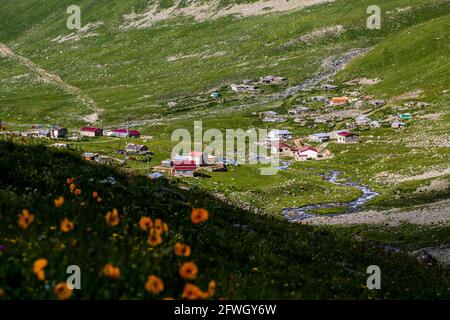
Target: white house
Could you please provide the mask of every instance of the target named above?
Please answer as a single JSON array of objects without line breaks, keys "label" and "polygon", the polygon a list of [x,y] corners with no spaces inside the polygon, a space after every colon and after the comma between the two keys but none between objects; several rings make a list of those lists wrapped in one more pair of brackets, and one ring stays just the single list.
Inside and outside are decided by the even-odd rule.
[{"label": "white house", "polygon": [[297,161],[303,161],[309,159],[317,159],[318,157],[318,149],[308,146],[306,146],[296,152],[294,156]]},{"label": "white house", "polygon": [[368,125],[371,121],[371,119],[366,115],[362,115],[355,118],[355,120],[356,124],[359,125],[363,126]]},{"label": "white house", "polygon": [[292,134],[289,130],[285,130],[273,129],[275,130],[271,130],[268,135],[267,138],[269,141],[274,140],[278,140],[276,139],[283,140],[288,140],[292,139]]},{"label": "white house", "polygon": [[347,144],[348,143],[357,143],[359,140],[359,136],[356,134],[352,133],[348,131],[344,131],[337,134],[337,143]]},{"label": "white house", "polygon": [[308,139],[311,141],[316,142],[324,142],[330,140],[330,136],[326,133],[317,133],[309,135]]}]

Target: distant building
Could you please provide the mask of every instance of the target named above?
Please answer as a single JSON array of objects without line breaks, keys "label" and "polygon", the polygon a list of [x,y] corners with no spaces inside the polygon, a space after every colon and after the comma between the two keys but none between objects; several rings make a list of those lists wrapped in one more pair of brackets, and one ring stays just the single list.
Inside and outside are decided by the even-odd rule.
[{"label": "distant building", "polygon": [[147,153],[149,150],[147,146],[143,145],[136,144],[130,143],[126,145],[125,150],[126,152],[131,153]]},{"label": "distant building", "polygon": [[336,130],[334,131],[333,131],[329,133],[330,139],[335,140],[337,140],[338,136],[339,133],[344,132],[348,132],[348,130]]},{"label": "distant building", "polygon": [[291,148],[290,146],[282,142],[281,143],[277,143],[273,145],[271,145],[271,150],[272,154],[290,154]]},{"label": "distant building", "polygon": [[315,142],[319,142],[321,143],[330,140],[330,138],[329,134],[325,133],[317,133],[309,135],[308,139],[311,141]]},{"label": "distant building", "polygon": [[100,156],[98,155],[100,154],[90,152],[86,152],[81,155],[81,156],[84,160],[89,161],[93,161]]},{"label": "distant building", "polygon": [[297,161],[301,161],[309,159],[316,159],[318,156],[318,149],[310,146],[305,146],[296,153],[295,158]]},{"label": "distant building", "polygon": [[103,130],[99,128],[91,127],[84,127],[80,129],[80,135],[83,136],[91,137],[102,136],[103,134]]},{"label": "distant building", "polygon": [[322,84],[321,87],[321,89],[326,90],[336,90],[338,87],[335,85],[326,84]]},{"label": "distant building", "polygon": [[382,125],[380,121],[378,121],[374,120],[376,121],[371,121],[370,124],[371,127],[374,128],[381,128]]},{"label": "distant building", "polygon": [[278,84],[282,83],[287,80],[286,78],[278,76],[268,75],[270,76],[261,77],[258,82],[260,83],[267,84]]},{"label": "distant building", "polygon": [[402,122],[393,122],[391,125],[392,128],[400,129],[404,129],[402,128],[406,127],[406,124]]},{"label": "distant building", "polygon": [[203,166],[207,165],[209,161],[208,162],[209,157],[206,153],[195,151],[193,151],[188,154],[188,161],[194,162],[197,166]]},{"label": "distant building", "polygon": [[183,177],[193,177],[197,167],[196,163],[193,161],[174,161],[173,163],[172,174],[176,176]]},{"label": "distant building", "polygon": [[254,85],[244,84],[231,84],[231,90],[237,92],[254,92],[258,90],[258,87]]},{"label": "distant building", "polygon": [[346,144],[351,143],[355,143],[359,142],[359,136],[356,134],[352,133],[348,131],[344,131],[337,134],[337,143]]},{"label": "distant building", "polygon": [[213,98],[219,98],[221,95],[222,94],[218,92],[214,92],[209,95]]},{"label": "distant building", "polygon": [[139,138],[141,134],[140,131],[136,130],[129,130],[122,128],[123,129],[119,129],[111,130],[110,133],[107,133],[111,136],[116,137],[122,137],[120,138],[128,137]]},{"label": "distant building", "polygon": [[333,97],[331,100],[330,105],[335,106],[341,105],[345,105],[345,104],[349,103],[349,98],[347,97]]},{"label": "distant building", "polygon": [[355,120],[356,124],[362,126],[369,125],[371,121],[371,119],[369,119],[367,115],[361,115],[363,116],[359,116],[355,118]]},{"label": "distant building", "polygon": [[292,133],[288,130],[283,130],[275,129],[270,131],[267,137],[269,141],[276,140],[288,140],[292,139]]},{"label": "distant building", "polygon": [[408,120],[412,118],[412,114],[408,113],[406,113],[398,115],[399,118],[403,120]]},{"label": "distant building", "polygon": [[63,138],[67,137],[68,133],[68,129],[66,128],[54,128],[50,130],[50,137],[54,139]]}]

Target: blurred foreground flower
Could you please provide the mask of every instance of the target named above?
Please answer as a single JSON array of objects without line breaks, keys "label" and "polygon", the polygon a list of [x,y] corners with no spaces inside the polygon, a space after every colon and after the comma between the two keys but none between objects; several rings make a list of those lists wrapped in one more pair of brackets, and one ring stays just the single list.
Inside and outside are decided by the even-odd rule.
[{"label": "blurred foreground flower", "polygon": [[62,196],[58,197],[58,198],[54,200],[54,204],[56,208],[57,208],[61,207],[64,203],[64,198],[65,197]]},{"label": "blurred foreground flower", "polygon": [[34,215],[29,213],[30,212],[26,209],[24,209],[23,208],[22,213],[19,217],[18,223],[21,228],[24,229],[28,228],[28,227],[34,220]]},{"label": "blurred foreground flower", "polygon": [[70,298],[72,294],[73,290],[69,288],[65,282],[61,282],[54,287],[54,292],[60,301],[61,300],[66,300]]},{"label": "blurred foreground flower", "polygon": [[161,244],[162,243],[162,239],[160,231],[159,233],[156,229],[152,229],[151,228],[150,233],[148,240],[148,244],[152,246],[157,246]]},{"label": "blurred foreground flower", "polygon": [[72,231],[74,228],[74,223],[69,220],[70,219],[65,218],[65,219],[61,221],[60,228],[61,231],[65,233]]},{"label": "blurred foreground flower", "polygon": [[149,229],[153,227],[153,223],[150,217],[144,216],[140,218],[139,224],[140,228],[144,231],[148,231]]},{"label": "blurred foreground flower", "polygon": [[190,256],[191,252],[191,250],[190,246],[178,242],[178,243],[175,244],[174,249],[176,255],[178,256],[182,256],[186,257]]},{"label": "blurred foreground flower", "polygon": [[103,274],[111,279],[115,280],[119,278],[120,276],[120,271],[119,267],[115,267],[111,264],[106,264],[103,268],[102,272]]},{"label": "blurred foreground flower", "polygon": [[180,276],[184,279],[189,280],[195,279],[198,271],[198,269],[195,263],[191,262],[186,262],[182,264],[179,270],[179,272]]},{"label": "blurred foreground flower", "polygon": [[207,210],[203,208],[193,208],[191,214],[191,219],[192,223],[197,224],[207,221],[209,215]]},{"label": "blurred foreground flower", "polygon": [[164,285],[161,279],[158,277],[154,275],[150,275],[147,280],[145,284],[145,289],[149,292],[154,294],[158,294],[164,290]]},{"label": "blurred foreground flower", "polygon": [[120,221],[119,214],[117,209],[113,209],[112,211],[108,211],[106,215],[105,216],[105,220],[107,224],[113,227],[118,225]]},{"label": "blurred foreground flower", "polygon": [[43,269],[47,266],[48,262],[47,259],[43,258],[39,258],[41,259],[36,260],[33,265],[33,272],[36,276],[38,280],[43,281],[45,280],[45,273]]}]

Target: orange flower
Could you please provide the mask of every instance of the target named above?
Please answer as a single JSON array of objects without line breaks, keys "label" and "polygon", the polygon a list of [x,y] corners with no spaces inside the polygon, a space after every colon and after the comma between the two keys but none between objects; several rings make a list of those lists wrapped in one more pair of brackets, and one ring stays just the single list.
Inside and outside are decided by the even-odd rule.
[{"label": "orange flower", "polygon": [[55,203],[55,207],[59,208],[60,207],[64,204],[64,198],[65,197],[61,196],[52,201]]},{"label": "orange flower", "polygon": [[70,298],[72,294],[73,290],[74,289],[70,289],[65,282],[61,282],[54,287],[54,292],[60,301],[61,300],[66,300]]},{"label": "orange flower", "polygon": [[209,297],[214,296],[216,288],[216,282],[213,280],[209,282],[208,287],[208,295]]},{"label": "orange flower", "polygon": [[105,220],[107,224],[113,227],[114,227],[118,225],[120,221],[119,214],[117,209],[113,209],[112,212],[110,211],[109,210],[105,216]]},{"label": "orange flower", "polygon": [[154,275],[150,275],[147,280],[145,284],[145,289],[149,292],[154,294],[158,294],[164,290],[164,285],[161,279],[158,277]]},{"label": "orange flower", "polygon": [[102,272],[103,274],[111,279],[115,280],[119,278],[120,276],[120,271],[119,267],[115,267],[111,264],[106,264],[103,269]]},{"label": "orange flower", "polygon": [[24,229],[28,228],[28,227],[34,220],[34,215],[29,213],[30,212],[26,209],[24,209],[23,208],[22,213],[19,217],[18,223],[21,228]]},{"label": "orange flower", "polygon": [[187,280],[191,280],[195,279],[198,271],[198,269],[194,262],[184,262],[179,269],[179,274],[183,279]]},{"label": "orange flower", "polygon": [[92,194],[93,197],[96,198],[98,197],[98,194],[95,190]]},{"label": "orange flower", "polygon": [[148,244],[152,246],[156,246],[161,244],[162,242],[161,233],[154,229],[152,229],[151,228],[150,233],[148,240]]},{"label": "orange flower", "polygon": [[79,195],[81,194],[81,189],[75,189],[74,194],[78,196]]},{"label": "orange flower", "polygon": [[4,297],[4,290],[0,288],[0,299],[1,301]]},{"label": "orange flower", "polygon": [[140,228],[144,231],[148,231],[149,229],[153,227],[153,223],[151,218],[146,216],[142,216],[139,222],[139,224]]},{"label": "orange flower", "polygon": [[36,260],[33,265],[33,272],[40,281],[44,281],[45,279],[45,273],[43,269],[47,266],[48,262],[45,258],[41,258],[37,260]]},{"label": "orange flower", "polygon": [[156,219],[155,222],[154,227],[158,232],[162,232],[163,230],[163,223],[161,219]]},{"label": "orange flower", "polygon": [[72,194],[74,190],[75,190],[76,186],[74,183],[73,183],[71,183],[69,187],[71,192]]},{"label": "orange flower", "polygon": [[60,230],[65,233],[72,231],[74,228],[74,223],[69,220],[70,219],[65,218],[65,219],[61,221],[60,226]]},{"label": "orange flower", "polygon": [[192,223],[197,224],[208,220],[208,215],[209,215],[207,210],[203,208],[193,208],[192,211],[191,215],[191,219]]},{"label": "orange flower", "polygon": [[102,200],[102,198],[98,196],[97,198],[97,202],[100,203]]},{"label": "orange flower", "polygon": [[175,253],[178,256],[183,256],[187,257],[190,256],[191,252],[191,250],[190,246],[177,242],[174,247]]},{"label": "orange flower", "polygon": [[185,284],[182,295],[182,298],[185,298],[189,300],[194,300],[198,299],[202,297],[202,292],[196,285],[190,284]]},{"label": "orange flower", "polygon": [[66,183],[70,185],[73,184],[74,180],[74,179],[75,178],[68,178],[66,182],[68,182]]},{"label": "orange flower", "polygon": [[169,227],[167,223],[164,223],[163,226],[163,230],[166,234],[169,230]]}]

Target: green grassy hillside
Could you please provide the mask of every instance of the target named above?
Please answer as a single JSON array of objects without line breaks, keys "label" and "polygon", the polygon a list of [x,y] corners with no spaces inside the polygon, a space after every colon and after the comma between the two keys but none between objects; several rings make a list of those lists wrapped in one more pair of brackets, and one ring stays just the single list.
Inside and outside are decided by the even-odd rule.
[{"label": "green grassy hillside", "polygon": [[[1,246],[0,285],[6,299],[54,299],[53,287],[66,279],[66,267],[72,264],[80,265],[82,272],[82,289],[73,291],[72,299],[164,298],[168,297],[180,298],[185,283],[194,283],[204,290],[212,279],[218,283],[214,298],[239,299],[270,299],[274,298],[295,299],[315,299],[319,298],[342,299],[375,299],[412,298],[449,299],[448,275],[437,268],[419,265],[414,259],[403,254],[392,254],[356,241],[351,236],[306,226],[291,224],[277,218],[258,216],[229,206],[198,190],[182,190],[166,181],[153,182],[141,176],[125,175],[115,169],[88,164],[74,154],[49,150],[42,146],[1,141],[0,146],[0,168],[3,173],[0,182],[0,241]],[[163,235],[163,243],[153,248],[147,242],[148,233],[139,229],[139,221],[142,216],[161,219],[169,224],[169,233]],[[382,271],[382,290],[368,290],[365,286],[367,277],[366,270],[369,265],[379,265]],[[197,279],[190,281],[183,280],[178,274],[178,267],[185,261],[194,261],[199,269]],[[165,287],[160,294],[152,295],[143,288],[146,280],[153,273],[163,280]],[[209,212],[209,221],[196,225],[190,221],[191,207],[206,208]],[[192,253],[187,259],[174,256],[172,247],[176,241],[191,245]],[[39,281],[33,271],[33,263],[40,258],[46,258],[49,264],[45,268],[45,280]],[[114,280],[102,275],[102,267],[108,263],[120,268],[120,277]],[[119,209],[120,221],[117,226],[108,226],[103,215],[114,208]],[[32,222],[25,230],[19,227],[18,220],[23,208],[35,216]],[[60,223],[65,217],[74,223],[74,229],[65,233],[60,230]],[[81,195],[71,194],[66,179],[73,178],[77,188],[81,189]],[[63,206],[55,207],[54,200],[63,195],[65,199]],[[107,177],[115,177],[116,184],[101,183]],[[91,195],[95,191],[103,199],[100,203]]]}]

